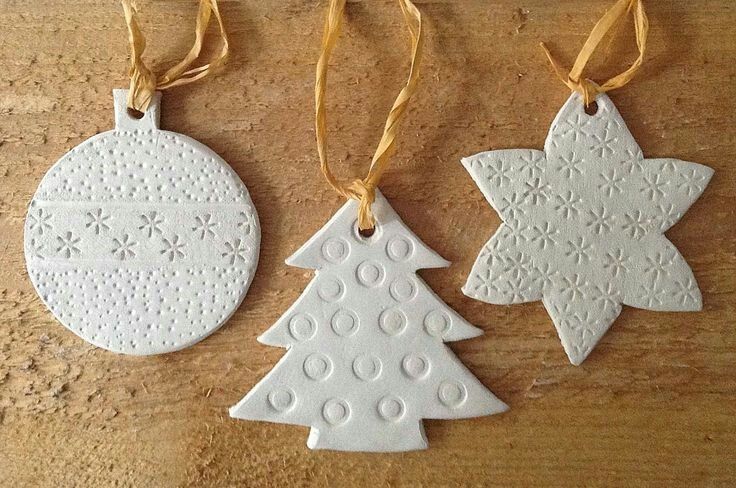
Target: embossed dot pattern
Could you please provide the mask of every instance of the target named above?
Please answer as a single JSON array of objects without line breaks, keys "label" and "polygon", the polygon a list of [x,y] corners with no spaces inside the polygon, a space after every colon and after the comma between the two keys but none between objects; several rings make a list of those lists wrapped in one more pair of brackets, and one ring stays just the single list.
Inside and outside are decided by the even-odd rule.
[{"label": "embossed dot pattern", "polygon": [[553,122],[543,151],[518,149],[485,152],[462,161],[487,199],[503,219],[503,223],[482,250],[463,289],[466,295],[489,303],[508,304],[542,300],[553,320],[570,361],[577,365],[583,361],[620,313],[622,304],[651,310],[670,311],[700,310],[702,303],[701,294],[691,270],[676,248],[663,233],[677,222],[705,189],[713,173],[709,167],[675,159],[646,159],[611,100],[603,94],[597,97],[598,112],[594,115],[586,115],[580,96],[575,93],[563,107]]},{"label": "embossed dot pattern", "polygon": [[316,329],[316,324],[314,319],[311,315],[304,313],[298,313],[291,317],[289,324],[289,332],[292,337],[298,341],[305,341],[310,339],[315,335]]},{"label": "embossed dot pattern", "polygon": [[353,362],[353,371],[358,378],[364,381],[374,381],[380,376],[382,368],[382,362],[378,357],[368,354],[360,354]]},{"label": "embossed dot pattern", "polygon": [[390,286],[390,294],[397,302],[407,302],[413,299],[416,295],[417,289],[414,278],[405,277],[398,277]]},{"label": "embossed dot pattern", "polygon": [[433,310],[426,315],[424,319],[424,326],[427,333],[435,337],[441,338],[451,327],[451,319],[448,314],[441,310]]},{"label": "embossed dot pattern", "polygon": [[424,378],[429,372],[430,366],[429,359],[421,353],[412,353],[407,355],[406,355],[402,361],[402,368],[405,374],[409,377],[416,380]]},{"label": "embossed dot pattern", "polygon": [[296,399],[292,390],[288,388],[279,388],[271,391],[267,396],[268,402],[271,408],[280,413],[287,412],[294,404]]},{"label": "embossed dot pattern", "polygon": [[345,285],[341,279],[332,277],[334,278],[328,278],[319,284],[318,291],[320,298],[327,302],[337,302],[342,298],[345,290]]},{"label": "embossed dot pattern", "polygon": [[325,402],[322,413],[324,420],[329,424],[333,426],[343,424],[349,419],[351,412],[349,404],[346,401],[338,399],[332,399]]},{"label": "embossed dot pattern", "polygon": [[348,243],[344,239],[336,238],[326,240],[322,247],[322,252],[325,259],[331,263],[338,264],[343,261],[348,257],[350,248]]},{"label": "embossed dot pattern", "polygon": [[388,309],[381,313],[379,320],[380,327],[383,332],[391,336],[397,335],[403,332],[407,323],[407,317],[401,310],[397,308]]},{"label": "embossed dot pattern", "polygon": [[313,353],[305,359],[304,366],[304,371],[307,377],[311,379],[320,381],[326,379],[332,371],[333,365],[332,360],[326,355],[319,353]]},{"label": "embossed dot pattern", "polygon": [[61,323],[92,344],[116,352],[141,355],[175,351],[196,343],[222,325],[239,306],[252,280],[258,260],[260,233],[258,218],[246,188],[232,169],[210,149],[186,136],[144,125],[137,129],[128,126],[94,136],[67,153],[45,174],[31,203],[25,225],[25,254],[28,273],[40,297]]},{"label": "embossed dot pattern", "polygon": [[391,260],[400,262],[410,259],[413,253],[413,244],[410,240],[400,236],[397,236],[388,241],[386,249],[387,255]]},{"label": "embossed dot pattern", "polygon": [[360,323],[357,314],[351,310],[345,309],[341,309],[333,315],[331,322],[332,328],[335,333],[340,336],[345,337],[349,336],[357,332]]},{"label": "embossed dot pattern", "polygon": [[454,408],[458,408],[463,404],[467,397],[467,389],[463,383],[456,381],[443,381],[438,388],[438,395],[440,402],[449,407]]},{"label": "embossed dot pattern", "polygon": [[357,278],[360,283],[361,284],[367,287],[375,287],[380,285],[385,274],[383,265],[379,263],[370,261],[365,261],[358,266],[356,273]]},{"label": "embossed dot pattern", "polygon": [[[442,342],[476,337],[480,332],[442,302],[416,274],[416,269],[448,266],[446,262],[419,240],[401,221],[379,192],[372,207],[378,221],[374,236],[365,239],[355,230],[356,202],[348,202],[329,223],[286,262],[291,265],[318,270],[316,276],[289,310],[259,338],[262,343],[289,348],[286,355],[230,412],[232,417],[307,425],[313,428],[307,444],[313,448],[366,451],[393,451],[425,448],[426,442],[419,421],[423,418],[460,418],[499,413],[507,408],[473,376]],[[286,386],[294,392],[296,407],[282,411],[264,406],[271,391]]]},{"label": "embossed dot pattern", "polygon": [[380,416],[385,420],[394,422],[400,420],[404,413],[405,409],[405,405],[402,399],[396,396],[390,395],[382,398],[378,403],[377,409]]}]

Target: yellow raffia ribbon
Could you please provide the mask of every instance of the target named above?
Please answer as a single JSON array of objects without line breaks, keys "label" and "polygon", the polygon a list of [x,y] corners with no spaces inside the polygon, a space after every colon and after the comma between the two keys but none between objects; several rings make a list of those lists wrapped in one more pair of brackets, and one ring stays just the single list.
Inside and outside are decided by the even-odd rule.
[{"label": "yellow raffia ribbon", "polygon": [[[148,107],[156,90],[163,90],[193,82],[210,74],[226,61],[229,49],[229,43],[216,0],[200,0],[195,29],[195,41],[185,58],[161,76],[157,76],[147,67],[142,58],[146,45],[145,38],[140,29],[137,19],[137,8],[133,0],[121,0],[128,30],[131,51],[130,84],[127,103],[129,108],[144,112]],[[212,14],[218,22],[222,45],[219,51],[209,63],[195,68],[189,68],[198,57],[200,53],[205,33]]]},{"label": "yellow raffia ribbon", "polygon": [[325,94],[326,89],[328,62],[339,35],[346,0],[330,0],[322,41],[322,49],[317,65],[315,91],[316,132],[318,150],[322,171],[329,184],[342,196],[359,201],[358,225],[361,230],[369,230],[375,226],[375,218],[371,210],[371,206],[375,198],[375,190],[388,165],[390,157],[394,149],[396,136],[400,122],[417,87],[422,45],[421,29],[422,25],[420,12],[410,0],[398,0],[410,33],[412,46],[410,75],[407,82],[398,95],[388,116],[381,139],[373,157],[368,174],[364,179],[356,179],[348,184],[340,183],[331,171],[327,159]]},{"label": "yellow raffia ribbon", "polygon": [[[648,19],[641,0],[618,0],[614,6],[606,12],[593,29],[577,57],[572,69],[566,74],[559,62],[552,55],[544,43],[540,43],[557,75],[571,90],[579,93],[583,96],[586,107],[594,100],[597,94],[606,92],[623,86],[629,82],[642,64],[645,52],[649,27]],[[604,83],[599,85],[583,76],[587,63],[606,34],[621,18],[633,9],[634,13],[634,22],[637,46],[639,55],[632,65],[625,71],[613,77]]]}]

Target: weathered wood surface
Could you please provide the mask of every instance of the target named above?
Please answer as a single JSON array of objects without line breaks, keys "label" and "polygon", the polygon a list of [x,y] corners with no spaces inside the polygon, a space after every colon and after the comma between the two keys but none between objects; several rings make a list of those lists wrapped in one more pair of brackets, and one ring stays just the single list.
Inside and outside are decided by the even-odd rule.
[{"label": "weathered wood surface", "polygon": [[[226,411],[279,360],[284,350],[259,345],[254,339],[287,309],[311,278],[310,273],[284,266],[284,259],[314,233],[341,203],[319,174],[313,131],[313,78],[326,2],[313,0],[221,1],[232,40],[232,61],[220,76],[164,94],[163,126],[201,140],[229,161],[250,189],[261,216],[264,243],[259,271],[245,303],[225,327],[193,348],[161,357],[124,357],[91,347],[56,323],[34,293],[23,263],[22,232],[26,206],[43,174],[64,152],[113,123],[111,89],[127,85],[126,31],[117,1],[0,0],[0,365],[0,478],[3,486],[109,486],[418,485],[451,484],[519,486],[687,485],[732,486],[736,483],[736,362],[735,297],[736,91],[736,4],[730,0],[647,1],[652,26],[646,64],[631,84],[611,95],[648,157],[674,156],[712,166],[717,172],[705,194],[668,234],[692,266],[704,295],[705,311],[693,314],[657,313],[627,308],[582,367],[569,365],[542,304],[491,306],[465,298],[459,290],[478,251],[500,222],[459,163],[459,157],[490,148],[541,147],[550,123],[569,92],[552,73],[537,43],[544,39],[569,64],[610,0],[498,0],[416,1],[425,16],[427,43],[421,86],[399,140],[399,150],[381,188],[416,234],[453,263],[451,268],[421,273],[445,301],[486,332],[483,337],[451,345],[462,361],[512,409],[508,414],[475,420],[425,422],[431,450],[387,456],[308,451],[305,428],[230,420]],[[390,104],[406,76],[408,43],[395,1],[350,2],[349,18],[329,77],[330,154],[343,176],[364,174]],[[143,23],[157,67],[168,67],[187,51],[196,3],[175,1],[141,2]],[[626,47],[610,49],[593,73],[610,76],[634,57],[628,23],[620,32]]]}]

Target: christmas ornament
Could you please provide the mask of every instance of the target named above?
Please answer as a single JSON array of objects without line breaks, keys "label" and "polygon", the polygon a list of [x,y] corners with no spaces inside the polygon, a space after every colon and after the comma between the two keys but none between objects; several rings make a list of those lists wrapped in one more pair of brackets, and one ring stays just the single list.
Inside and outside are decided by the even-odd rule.
[{"label": "christmas ornament", "polygon": [[489,303],[511,304],[542,300],[555,325],[570,362],[577,365],[584,360],[621,311],[622,304],[656,311],[690,311],[702,309],[701,295],[690,267],[663,233],[677,222],[706,188],[713,171],[705,166],[669,158],[646,159],[606,92],[630,80],[643,55],[647,28],[646,17],[640,2],[621,1],[608,12],[590,36],[596,40],[635,2],[640,58],[630,70],[601,87],[581,78],[582,69],[596,45],[589,40],[568,80],[575,91],[554,120],[543,151],[520,149],[489,151],[462,160],[463,164],[504,222],[482,250],[463,289],[466,295]]},{"label": "christmas ornament", "polygon": [[322,169],[330,185],[349,200],[328,223],[288,260],[286,264],[316,270],[315,278],[289,310],[258,340],[266,344],[288,348],[286,355],[230,412],[231,417],[310,426],[311,430],[307,444],[310,448],[352,451],[403,451],[428,447],[421,418],[453,419],[495,414],[508,409],[469,372],[442,342],[471,338],[482,334],[453,311],[415,274],[418,269],[442,267],[450,265],[416,237],[400,219],[376,187],[392,149],[399,120],[416,87],[421,39],[420,13],[409,0],[399,1],[412,34],[413,51],[412,70],[407,84],[395,102],[368,176],[345,187],[333,177],[325,157],[324,89],[327,63],[338,34],[345,0],[331,0],[323,43],[323,51],[317,69],[317,137]]},{"label": "christmas ornament", "polygon": [[[258,259],[260,232],[258,219],[247,190],[235,172],[209,148],[181,134],[159,129],[160,93],[152,91],[157,86],[140,81],[142,76],[152,77],[139,58],[144,46],[135,41],[132,90],[114,90],[115,128],[83,142],[58,161],[43,178],[30,206],[25,228],[25,255],[29,275],[41,299],[60,322],[91,344],[116,352],[139,355],[163,353],[178,350],[198,342],[222,325],[239,306],[251,282]],[[200,4],[199,40],[213,11],[220,23],[215,1]],[[170,87],[190,80],[182,63],[166,75]],[[132,38],[141,41],[133,9],[124,1]],[[131,103],[143,113],[139,120],[128,108]],[[197,50],[187,58],[196,59]]]},{"label": "christmas ornament", "polygon": [[449,308],[415,273],[418,269],[445,267],[449,264],[417,238],[400,219],[378,191],[372,207],[376,221],[374,235],[364,238],[358,231],[355,217],[358,203],[351,199],[327,224],[287,261],[288,265],[317,270],[315,278],[296,302],[259,340],[263,344],[288,348],[287,353],[275,367],[229,414],[237,418],[312,426],[307,446],[314,449],[333,449],[355,451],[401,451],[427,448],[421,418],[452,419],[494,414],[508,409],[472,375],[442,342],[474,338],[482,333]]}]

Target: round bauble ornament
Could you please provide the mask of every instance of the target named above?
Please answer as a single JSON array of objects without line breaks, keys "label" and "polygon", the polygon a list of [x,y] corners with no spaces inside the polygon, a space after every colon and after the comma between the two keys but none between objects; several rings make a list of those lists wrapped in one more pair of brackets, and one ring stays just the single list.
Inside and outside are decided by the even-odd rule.
[{"label": "round bauble ornament", "polygon": [[91,137],[61,158],[44,176],[30,204],[24,234],[27,270],[38,294],[59,321],[83,339],[99,347],[124,354],[145,355],[176,351],[198,342],[221,326],[235,312],[246,294],[258,262],[260,239],[259,221],[247,189],[232,168],[208,147],[184,135],[159,129],[160,92],[139,120],[127,112],[126,90],[114,90],[116,129]]}]

